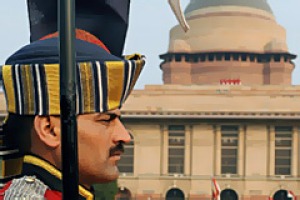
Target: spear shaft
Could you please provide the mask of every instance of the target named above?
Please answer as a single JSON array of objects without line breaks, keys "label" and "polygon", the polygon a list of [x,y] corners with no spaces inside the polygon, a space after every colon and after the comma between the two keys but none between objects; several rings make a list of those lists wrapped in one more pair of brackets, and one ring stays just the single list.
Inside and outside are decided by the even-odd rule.
[{"label": "spear shaft", "polygon": [[59,56],[60,62],[60,97],[61,119],[61,132],[62,152],[63,196],[64,200],[78,200],[78,155],[77,132],[76,109],[76,84],[75,79],[76,75],[75,46],[74,44],[75,40],[75,0],[58,0],[58,19],[59,41],[59,46],[60,52]]}]

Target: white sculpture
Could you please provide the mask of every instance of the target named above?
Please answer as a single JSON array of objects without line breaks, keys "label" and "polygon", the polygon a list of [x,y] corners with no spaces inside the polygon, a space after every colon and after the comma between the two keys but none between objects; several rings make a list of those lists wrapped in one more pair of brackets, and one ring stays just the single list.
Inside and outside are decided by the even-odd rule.
[{"label": "white sculpture", "polygon": [[180,3],[180,0],[168,0],[169,3],[176,17],[179,22],[180,26],[182,27],[185,32],[187,32],[190,28],[188,24],[187,23],[182,11]]}]

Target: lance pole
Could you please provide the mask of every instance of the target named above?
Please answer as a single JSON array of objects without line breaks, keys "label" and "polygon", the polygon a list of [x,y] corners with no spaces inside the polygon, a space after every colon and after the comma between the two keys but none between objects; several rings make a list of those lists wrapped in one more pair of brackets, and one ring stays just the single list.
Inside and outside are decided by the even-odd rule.
[{"label": "lance pole", "polygon": [[63,197],[64,200],[78,200],[78,159],[77,136],[76,106],[76,85],[75,78],[76,76],[75,47],[74,43],[75,39],[75,0],[58,0],[58,19],[59,41],[59,46],[60,52],[59,56],[60,62],[60,93],[61,127],[62,155],[62,165]]}]

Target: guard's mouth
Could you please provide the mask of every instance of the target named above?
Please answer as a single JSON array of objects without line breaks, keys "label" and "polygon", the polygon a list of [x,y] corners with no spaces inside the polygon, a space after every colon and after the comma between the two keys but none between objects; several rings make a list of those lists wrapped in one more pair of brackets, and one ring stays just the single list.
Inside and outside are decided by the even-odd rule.
[{"label": "guard's mouth", "polygon": [[122,156],[120,155],[124,152],[120,151],[117,151],[115,152],[111,155],[109,156]]},{"label": "guard's mouth", "polygon": [[121,143],[118,144],[118,145],[110,149],[109,155],[110,157],[115,156],[119,156],[124,153],[124,145]]}]

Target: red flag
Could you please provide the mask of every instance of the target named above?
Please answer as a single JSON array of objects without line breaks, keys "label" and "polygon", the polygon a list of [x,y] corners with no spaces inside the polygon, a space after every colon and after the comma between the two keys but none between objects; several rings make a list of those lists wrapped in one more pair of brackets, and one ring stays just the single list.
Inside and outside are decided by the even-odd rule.
[{"label": "red flag", "polygon": [[288,191],[287,196],[289,198],[292,200],[296,200],[296,196],[295,195],[292,191]]},{"label": "red flag", "polygon": [[217,182],[215,178],[213,176],[212,181],[212,196],[213,200],[220,200],[220,187]]}]

